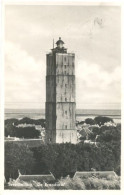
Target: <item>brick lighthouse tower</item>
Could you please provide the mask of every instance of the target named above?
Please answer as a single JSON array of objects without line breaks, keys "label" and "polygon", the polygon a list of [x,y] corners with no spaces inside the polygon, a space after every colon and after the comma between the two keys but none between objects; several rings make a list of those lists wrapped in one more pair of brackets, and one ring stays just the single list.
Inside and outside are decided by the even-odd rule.
[{"label": "brick lighthouse tower", "polygon": [[59,39],[56,43],[57,47],[52,49],[52,52],[46,55],[47,61],[47,65],[46,86],[46,143],[63,143],[70,142],[76,144],[77,142],[77,135],[75,123],[76,123],[75,114],[76,107],[75,98],[75,54],[73,53],[67,53],[67,49],[63,47],[64,43],[59,37]]}]

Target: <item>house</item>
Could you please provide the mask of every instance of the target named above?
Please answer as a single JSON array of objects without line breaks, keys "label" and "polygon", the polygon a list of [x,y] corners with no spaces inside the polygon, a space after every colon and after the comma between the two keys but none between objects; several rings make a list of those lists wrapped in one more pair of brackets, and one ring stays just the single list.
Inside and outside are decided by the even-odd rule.
[{"label": "house", "polygon": [[10,135],[7,136],[9,137],[5,137],[5,141],[16,141],[21,139],[17,137],[10,137]]},{"label": "house", "polygon": [[31,183],[29,182],[35,181],[43,184],[44,182],[50,184],[56,183],[54,182],[56,181],[55,178],[51,172],[50,174],[38,175],[21,175],[21,173],[17,179],[18,181],[22,182],[26,182]]}]

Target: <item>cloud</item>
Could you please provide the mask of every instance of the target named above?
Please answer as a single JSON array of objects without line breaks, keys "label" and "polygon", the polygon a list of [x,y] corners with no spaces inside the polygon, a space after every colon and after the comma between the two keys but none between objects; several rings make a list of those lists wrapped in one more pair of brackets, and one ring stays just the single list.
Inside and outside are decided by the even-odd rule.
[{"label": "cloud", "polygon": [[95,104],[100,103],[101,105],[107,103],[105,104],[109,103],[112,104],[119,103],[121,99],[121,88],[120,90],[121,84],[121,71],[120,67],[118,67],[111,71],[111,73],[106,71],[103,71],[100,65],[91,63],[84,61],[78,61],[76,72],[77,79],[76,80],[76,90],[77,104],[78,108],[81,104],[88,104],[86,105],[93,103]]},{"label": "cloud", "polygon": [[7,5],[5,11],[5,34],[6,44],[5,73],[5,94],[6,102],[26,102],[24,106],[34,106],[33,102],[38,102],[37,106],[41,105],[43,108],[45,104],[45,85],[46,63],[46,54],[52,47],[52,43],[53,37],[56,41],[60,35],[61,36],[69,52],[73,51],[76,55],[76,61],[75,65],[76,69],[76,88],[77,106],[91,103],[96,104],[111,103],[120,102],[120,56],[120,47],[121,43],[120,34],[120,13],[121,15],[120,7],[116,6],[47,6],[38,6],[32,5],[33,6],[24,5],[12,6]]},{"label": "cloud", "polygon": [[[25,107],[38,107],[40,104],[43,108],[45,105],[45,83],[46,67],[45,62],[41,61],[37,62],[34,58],[28,55],[26,51],[22,50],[19,46],[14,44],[10,42],[6,42],[6,56],[5,61],[6,59],[5,74],[5,95],[6,103],[12,103],[12,105],[7,104],[7,106],[12,106],[16,107],[16,103],[20,107],[24,106]],[[120,96],[121,98],[120,89],[120,78],[121,72],[120,67],[117,67],[110,73],[106,71],[103,71],[100,65],[84,61],[80,60],[82,61],[77,61],[76,68],[76,94],[77,106],[86,104],[88,105],[92,103],[92,101],[95,105],[98,103],[102,104],[107,103],[111,103],[120,102]]]},{"label": "cloud", "polygon": [[45,81],[45,74],[46,68],[45,64],[41,61],[37,62],[34,58],[28,55],[26,51],[22,50],[19,46],[10,42],[6,42],[6,54],[5,61],[6,65],[5,68],[5,98],[6,102],[12,102],[14,107],[14,104],[16,104],[16,102],[22,102],[21,107],[23,103],[26,104],[30,104],[31,106],[31,102],[36,102],[40,104],[41,103],[45,101],[45,95],[44,97],[45,91],[45,85],[44,87]]},{"label": "cloud", "polygon": [[[102,63],[102,67],[111,70],[111,68],[120,65],[120,14],[121,14],[119,6],[111,7],[113,6],[49,6],[28,6],[20,5],[18,6],[7,6],[5,10],[6,15],[5,19],[6,29],[6,40],[20,45],[21,48],[27,51],[29,55],[34,57],[36,61],[37,60],[43,59],[45,52],[49,50],[52,46],[52,41],[53,37],[56,41],[60,35],[63,38],[66,44],[65,46],[71,50],[74,50],[80,58],[87,60],[87,58],[97,64]],[[101,19],[102,21],[102,25],[97,25]]]}]

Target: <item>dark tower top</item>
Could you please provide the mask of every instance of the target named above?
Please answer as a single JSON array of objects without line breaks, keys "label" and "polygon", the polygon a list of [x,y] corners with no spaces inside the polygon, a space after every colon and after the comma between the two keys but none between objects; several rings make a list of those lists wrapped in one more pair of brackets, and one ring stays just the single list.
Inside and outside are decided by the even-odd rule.
[{"label": "dark tower top", "polygon": [[57,47],[52,49],[52,52],[57,53],[67,53],[67,49],[63,47],[65,46],[63,46],[64,42],[60,39],[62,38],[60,36],[59,39],[56,43]]},{"label": "dark tower top", "polygon": [[65,43],[61,40],[61,37],[59,37],[59,39],[56,43],[58,48],[63,48],[63,44]]}]

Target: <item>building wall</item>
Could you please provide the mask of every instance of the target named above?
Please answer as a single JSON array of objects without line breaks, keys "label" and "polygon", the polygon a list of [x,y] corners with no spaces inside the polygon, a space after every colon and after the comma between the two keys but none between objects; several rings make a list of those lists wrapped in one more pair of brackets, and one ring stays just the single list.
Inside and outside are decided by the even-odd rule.
[{"label": "building wall", "polygon": [[46,102],[46,135],[45,140],[47,143],[50,142],[55,143],[56,131],[56,103],[54,102]]},{"label": "building wall", "polygon": [[56,102],[75,102],[75,76],[73,75],[67,75],[69,76],[61,75],[57,75],[56,78]]},{"label": "building wall", "polygon": [[67,130],[74,130],[75,128],[75,103],[69,102],[59,102],[61,103],[57,103],[56,108],[56,128],[57,130],[61,129],[65,130],[69,129]]},{"label": "building wall", "polygon": [[47,71],[46,69],[47,75],[55,75],[56,73],[56,68],[55,57],[51,52],[49,55],[48,53],[46,57],[47,63]]},{"label": "building wall", "polygon": [[49,130],[56,129],[56,103],[46,102],[46,129]]},{"label": "building wall", "polygon": [[75,55],[73,54],[57,53],[56,56],[56,75],[74,75],[75,73],[75,67],[74,63]]},{"label": "building wall", "polygon": [[56,76],[51,75],[47,75],[49,76],[46,76],[46,102],[56,102]]},{"label": "building wall", "polygon": [[56,130],[56,143],[64,143],[69,142],[75,144],[77,143],[77,134],[76,130],[63,130],[65,131],[61,130]]}]

